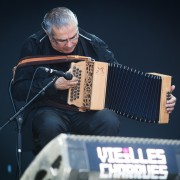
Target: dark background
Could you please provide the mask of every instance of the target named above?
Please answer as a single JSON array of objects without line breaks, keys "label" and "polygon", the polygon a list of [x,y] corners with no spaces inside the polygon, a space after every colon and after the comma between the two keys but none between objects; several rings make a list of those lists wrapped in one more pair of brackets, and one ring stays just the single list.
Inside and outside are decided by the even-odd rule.
[{"label": "dark background", "polygon": [[[22,2],[18,1],[6,1],[1,5],[0,16],[0,56],[1,60],[0,71],[0,116],[0,125],[2,126],[14,113],[10,100],[8,90],[9,83],[12,77],[12,68],[17,64],[20,49],[23,42],[29,35],[39,30],[44,14],[52,8],[59,6],[65,6],[70,8],[77,16],[79,20],[79,26],[103,39],[114,53],[119,62],[123,64],[140,70],[146,72],[157,72],[173,76],[172,84],[176,84],[176,90],[172,93],[179,99],[180,92],[179,88],[180,84],[179,62],[180,58],[180,2],[172,0],[146,0],[138,1],[134,0],[114,1],[105,0],[101,1],[95,0],[88,1],[76,0],[71,1],[65,0],[46,0],[44,1],[26,1]],[[169,139],[180,139],[180,132],[179,105],[177,101],[176,107],[173,113],[170,117],[170,122],[164,125],[140,123],[130,119],[122,118],[122,124],[121,135],[130,137],[143,137]],[[16,179],[16,146],[17,138],[16,123],[14,122],[6,126],[0,133],[0,180]],[[31,152],[23,152],[22,160],[23,170],[27,167],[32,158]]]}]

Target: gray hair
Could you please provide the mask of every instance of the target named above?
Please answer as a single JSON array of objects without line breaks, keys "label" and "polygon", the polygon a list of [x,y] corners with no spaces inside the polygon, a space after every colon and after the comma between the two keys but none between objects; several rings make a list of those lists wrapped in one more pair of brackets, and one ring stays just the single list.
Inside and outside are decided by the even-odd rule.
[{"label": "gray hair", "polygon": [[53,8],[52,10],[45,14],[44,19],[42,25],[43,29],[44,29],[49,33],[51,33],[51,30],[53,26],[55,26],[59,28],[60,28],[64,26],[73,25],[71,24],[78,26],[78,21],[76,15],[69,9],[65,7],[56,7],[58,8]]}]

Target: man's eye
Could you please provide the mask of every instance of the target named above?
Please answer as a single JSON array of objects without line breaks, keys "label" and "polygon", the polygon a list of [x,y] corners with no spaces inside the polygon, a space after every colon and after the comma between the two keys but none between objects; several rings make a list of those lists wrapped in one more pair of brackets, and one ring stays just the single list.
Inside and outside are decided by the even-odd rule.
[{"label": "man's eye", "polygon": [[71,40],[75,38],[77,36],[74,36],[70,38]]},{"label": "man's eye", "polygon": [[66,40],[56,40],[59,42],[66,42]]}]

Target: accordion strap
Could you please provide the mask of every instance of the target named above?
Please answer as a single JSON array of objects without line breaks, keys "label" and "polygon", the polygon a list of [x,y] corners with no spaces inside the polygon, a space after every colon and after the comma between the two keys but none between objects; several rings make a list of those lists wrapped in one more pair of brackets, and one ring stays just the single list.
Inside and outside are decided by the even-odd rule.
[{"label": "accordion strap", "polygon": [[32,56],[21,59],[17,65],[13,67],[13,80],[14,78],[15,73],[17,69],[17,68],[22,67],[28,66],[31,65],[36,65],[49,64],[62,63],[76,61],[90,61],[94,60],[90,57],[75,55],[68,55],[66,56],[33,56],[32,58]]},{"label": "accordion strap", "polygon": [[89,57],[76,55],[69,55],[65,56],[44,56],[28,57],[20,60],[16,67],[16,68],[19,67],[31,65],[48,64],[59,63],[75,61],[84,61],[82,60],[89,61],[93,60]]}]

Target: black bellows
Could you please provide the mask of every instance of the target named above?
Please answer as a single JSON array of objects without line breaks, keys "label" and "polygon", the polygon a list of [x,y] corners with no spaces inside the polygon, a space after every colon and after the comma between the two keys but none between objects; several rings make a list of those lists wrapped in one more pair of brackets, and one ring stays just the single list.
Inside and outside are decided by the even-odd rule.
[{"label": "black bellows", "polygon": [[106,96],[105,107],[112,110],[118,114],[130,118],[145,122],[152,123],[157,123],[159,119],[159,112],[161,91],[161,87],[162,81],[161,77],[151,74],[145,73],[129,67],[118,64],[109,64],[106,91]]}]

